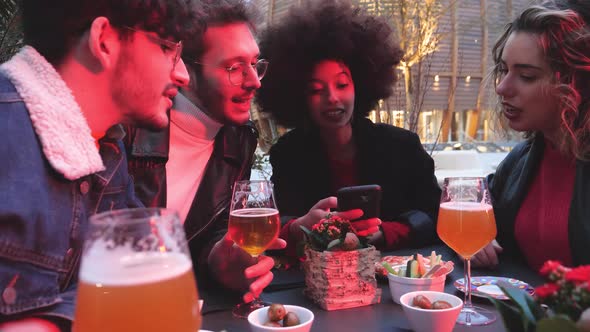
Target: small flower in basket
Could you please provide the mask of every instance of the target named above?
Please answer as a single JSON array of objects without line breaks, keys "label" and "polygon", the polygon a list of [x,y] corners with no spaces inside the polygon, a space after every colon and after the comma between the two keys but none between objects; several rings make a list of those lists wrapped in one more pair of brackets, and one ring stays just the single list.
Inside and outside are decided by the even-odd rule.
[{"label": "small flower in basket", "polygon": [[381,302],[381,290],[378,286],[375,277],[375,264],[379,257],[379,252],[372,246],[368,245],[366,237],[359,236],[350,222],[338,216],[329,214],[326,218],[313,225],[311,230],[301,227],[306,236],[304,247],[305,258],[303,265],[306,287],[303,293],[325,310],[335,310],[368,305]]},{"label": "small flower in basket", "polygon": [[336,215],[328,214],[326,218],[322,219],[312,227],[311,231],[304,226],[300,226],[307,238],[306,244],[312,249],[321,252],[326,251],[347,251],[365,248],[369,246],[366,237],[358,235],[351,222]]},{"label": "small flower in basket", "polygon": [[581,266],[576,268],[565,267],[557,261],[547,261],[539,272],[548,279],[548,283],[536,288],[534,298],[521,290],[514,288],[507,284],[499,284],[500,289],[510,298],[512,305],[497,300],[491,299],[502,316],[507,329],[511,332],[544,332],[555,331],[590,332],[590,265]]}]

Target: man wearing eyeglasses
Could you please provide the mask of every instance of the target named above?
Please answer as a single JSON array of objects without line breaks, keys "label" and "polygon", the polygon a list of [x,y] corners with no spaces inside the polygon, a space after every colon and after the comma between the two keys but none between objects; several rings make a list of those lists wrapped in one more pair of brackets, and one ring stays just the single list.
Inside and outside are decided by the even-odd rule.
[{"label": "man wearing eyeglasses", "polygon": [[0,331],[71,331],[77,285],[77,269],[89,215],[102,211],[141,206],[135,196],[127,169],[127,163],[121,138],[123,131],[116,123],[128,123],[156,128],[166,127],[168,120],[167,112],[179,88],[188,84],[189,75],[180,56],[186,31],[182,29],[195,19],[189,0],[168,0],[164,2],[141,0],[21,0],[21,9],[25,46],[10,60],[0,65],[0,207]]},{"label": "man wearing eyeglasses", "polygon": [[[200,33],[185,41],[183,56],[190,75],[190,84],[176,97],[170,115],[170,126],[163,131],[155,132],[134,128],[129,128],[126,142],[130,169],[135,181],[137,195],[147,206],[164,206],[178,210],[183,221],[200,287],[210,284],[210,279],[226,288],[238,291],[245,291],[244,300],[248,302],[268,285],[273,277],[270,271],[274,264],[270,257],[261,257],[257,264],[251,256],[234,245],[226,234],[232,186],[235,181],[249,179],[258,133],[249,118],[250,104],[268,67],[268,62],[259,58],[259,49],[253,35],[255,31],[255,9],[244,0],[206,0],[200,1],[196,11],[202,23]],[[277,240],[272,249],[285,247],[284,240]]]}]

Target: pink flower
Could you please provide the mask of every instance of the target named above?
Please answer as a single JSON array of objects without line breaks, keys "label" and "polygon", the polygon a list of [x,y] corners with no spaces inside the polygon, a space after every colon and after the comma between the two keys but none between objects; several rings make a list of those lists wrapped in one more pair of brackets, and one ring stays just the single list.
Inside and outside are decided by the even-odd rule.
[{"label": "pink flower", "polygon": [[560,287],[556,284],[552,283],[548,283],[543,285],[536,288],[535,289],[535,293],[536,297],[541,299],[549,297],[554,295],[558,292],[559,288]]},{"label": "pink flower", "polygon": [[586,282],[590,282],[590,265],[585,265],[587,266],[581,266],[577,268],[572,269],[565,273],[565,279],[568,281],[572,282],[577,285]]},{"label": "pink flower", "polygon": [[555,273],[558,269],[558,268],[562,267],[562,263],[558,261],[548,260],[543,265],[540,270],[540,274],[544,276],[547,276],[551,274],[551,273]]}]

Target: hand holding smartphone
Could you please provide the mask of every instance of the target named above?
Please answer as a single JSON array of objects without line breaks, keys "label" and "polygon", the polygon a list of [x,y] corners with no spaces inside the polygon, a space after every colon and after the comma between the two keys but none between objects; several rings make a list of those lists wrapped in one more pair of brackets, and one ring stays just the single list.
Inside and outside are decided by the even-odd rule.
[{"label": "hand holding smartphone", "polygon": [[359,209],[363,210],[363,216],[357,220],[373,218],[378,218],[380,214],[381,194],[381,187],[378,185],[372,184],[374,185],[366,185],[347,187],[343,187],[337,191],[338,211],[346,211],[355,209]]}]

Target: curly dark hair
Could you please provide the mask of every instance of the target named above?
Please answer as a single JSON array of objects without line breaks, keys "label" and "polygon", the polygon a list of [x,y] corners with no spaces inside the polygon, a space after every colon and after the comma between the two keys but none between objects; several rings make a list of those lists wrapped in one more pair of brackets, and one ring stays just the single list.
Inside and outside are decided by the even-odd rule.
[{"label": "curly dark hair", "polygon": [[22,21],[25,43],[32,46],[50,62],[54,65],[58,65],[81,36],[89,29],[92,22],[95,18],[103,16],[109,19],[110,23],[116,27],[131,26],[158,33],[163,38],[172,38],[178,40],[186,39],[195,18],[191,3],[197,0],[50,0],[19,0],[22,11]]},{"label": "curly dark hair", "polygon": [[195,29],[191,30],[194,32],[187,41],[185,40],[182,57],[187,65],[191,65],[194,61],[198,61],[205,52],[203,38],[208,26],[221,26],[234,23],[244,23],[248,25],[254,34],[257,30],[257,26],[262,22],[262,17],[260,13],[251,2],[244,0],[200,0],[194,4],[193,9],[199,19],[194,21]]},{"label": "curly dark hair", "polygon": [[[559,94],[561,109],[561,121],[560,125],[563,138],[560,146],[561,150],[572,155],[581,160],[590,160],[590,11],[590,3],[586,0],[548,0],[539,5],[534,5],[527,8],[507,26],[493,47],[493,57],[495,65],[493,72],[494,81],[496,85],[502,77],[501,63],[503,51],[507,41],[511,34],[521,31],[535,34],[539,36],[539,44],[556,78],[553,82],[553,86]],[[530,137],[536,133],[526,133]]]},{"label": "curly dark hair", "polygon": [[379,100],[390,96],[396,79],[395,68],[404,54],[394,39],[393,29],[388,23],[386,18],[371,15],[347,1],[333,0],[315,1],[311,0],[291,9],[285,19],[263,31],[260,38],[261,56],[270,62],[268,71],[258,92],[256,101],[261,111],[272,115],[280,125],[290,128],[300,127],[309,122],[306,100],[306,86],[316,64],[323,60],[333,60],[342,61],[350,70],[355,87],[355,101],[353,118],[366,117]]}]

